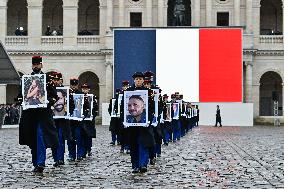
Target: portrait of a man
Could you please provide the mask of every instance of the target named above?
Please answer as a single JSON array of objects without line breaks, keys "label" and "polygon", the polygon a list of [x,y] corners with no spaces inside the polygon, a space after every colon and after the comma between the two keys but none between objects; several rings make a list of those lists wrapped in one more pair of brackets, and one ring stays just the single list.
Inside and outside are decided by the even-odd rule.
[{"label": "portrait of a man", "polygon": [[166,117],[165,121],[171,121],[172,120],[171,115],[171,103],[166,103],[167,107],[166,105]]},{"label": "portrait of a man", "polygon": [[181,104],[177,103],[173,103],[172,105],[173,111],[173,119],[179,119],[179,105]]},{"label": "portrait of a man", "polygon": [[56,103],[55,103],[53,107],[54,119],[61,118],[67,118],[69,113],[69,89],[66,87],[57,87],[57,93],[58,99]]},{"label": "portrait of a man", "polygon": [[125,117],[124,121],[126,126],[146,126],[148,122],[148,95],[147,91],[126,91],[125,98],[125,102],[124,100],[125,105],[124,107]]},{"label": "portrait of a man", "polygon": [[83,115],[83,111],[84,95],[82,94],[73,94],[73,98],[75,107],[73,111],[74,112],[70,112],[70,119],[77,120],[82,120]]}]

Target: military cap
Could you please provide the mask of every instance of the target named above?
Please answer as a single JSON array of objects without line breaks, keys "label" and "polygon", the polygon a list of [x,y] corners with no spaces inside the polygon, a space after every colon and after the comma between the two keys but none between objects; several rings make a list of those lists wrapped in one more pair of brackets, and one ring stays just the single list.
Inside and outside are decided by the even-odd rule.
[{"label": "military cap", "polygon": [[151,83],[153,81],[149,80],[144,80],[144,83],[147,84]]},{"label": "military cap", "polygon": [[42,63],[42,57],[40,56],[33,56],[32,59],[32,64],[38,64]]},{"label": "military cap", "polygon": [[125,80],[123,82],[122,80],[122,85],[125,86],[125,85],[129,85],[129,81]]},{"label": "military cap", "polygon": [[88,83],[84,83],[81,87],[82,88],[90,88],[90,84],[89,86]]},{"label": "military cap", "polygon": [[120,93],[121,91],[118,87],[116,90],[116,93]]},{"label": "military cap", "polygon": [[146,71],[145,73],[144,71],[144,76],[147,77],[153,77],[154,75],[155,74],[151,71]]},{"label": "military cap", "polygon": [[78,85],[79,83],[79,82],[78,78],[70,78],[70,85]]},{"label": "military cap", "polygon": [[59,72],[54,72],[52,75],[53,79],[57,79],[58,80],[62,79],[62,74]]},{"label": "military cap", "polygon": [[141,72],[136,72],[132,75],[133,79],[134,79],[138,77],[140,77],[144,78],[144,74]]},{"label": "military cap", "polygon": [[164,93],[163,98],[168,98],[169,97],[166,93],[165,95]]},{"label": "military cap", "polygon": [[172,93],[171,98],[175,98],[176,96],[177,95],[173,94]]}]

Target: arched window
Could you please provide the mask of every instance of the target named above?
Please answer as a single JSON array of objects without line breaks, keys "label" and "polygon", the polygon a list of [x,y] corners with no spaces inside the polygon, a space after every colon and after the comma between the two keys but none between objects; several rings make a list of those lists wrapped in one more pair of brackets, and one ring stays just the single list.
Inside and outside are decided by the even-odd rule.
[{"label": "arched window", "polygon": [[282,98],[282,80],[281,76],[277,73],[272,71],[270,71],[263,74],[260,80],[260,107],[260,116],[273,116],[274,114],[273,109],[274,111],[274,101],[278,101],[278,107],[279,111],[278,115],[282,115],[283,114],[283,110],[282,103],[283,105]]},{"label": "arched window", "polygon": [[63,35],[63,4],[62,0],[44,0],[43,5],[43,10],[42,31],[42,35],[46,36],[53,35]]},{"label": "arched window", "polygon": [[28,15],[27,4],[26,0],[9,0],[7,4],[7,35],[10,36],[15,36],[13,35],[20,36],[26,36],[27,34],[27,19]]},{"label": "arched window", "polygon": [[100,17],[99,0],[81,0],[79,1],[78,18],[78,35],[99,35]]},{"label": "arched window", "polygon": [[261,0],[260,17],[260,35],[282,35],[283,31],[283,14],[282,1],[280,0]]}]

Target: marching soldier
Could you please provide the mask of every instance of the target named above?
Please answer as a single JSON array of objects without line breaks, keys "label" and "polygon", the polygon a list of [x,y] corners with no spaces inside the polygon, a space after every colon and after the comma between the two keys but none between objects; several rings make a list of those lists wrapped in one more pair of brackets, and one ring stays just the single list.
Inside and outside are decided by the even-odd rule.
[{"label": "marching soldier", "polygon": [[[70,120],[70,126],[72,135],[72,139],[68,140],[67,142],[68,146],[69,156],[68,160],[71,162],[75,161],[77,157],[77,160],[82,160],[85,155],[85,151],[83,143],[82,134],[82,130],[80,121],[74,120]],[[69,94],[70,99],[69,112],[73,112],[75,106],[73,98],[74,93],[75,94],[82,94],[79,90],[79,80],[76,78],[71,78],[70,81],[70,96]]]},{"label": "marching soldier", "polygon": [[[118,100],[118,97],[120,93],[120,89],[116,89],[115,97],[111,99],[110,100],[109,106],[108,109],[109,114],[111,117],[110,125],[109,130],[111,132],[111,136],[112,140],[110,144],[113,145],[115,145],[116,140],[117,142],[118,146],[120,143],[120,120],[118,116],[117,118],[117,114],[115,114],[115,118],[112,114],[113,109],[112,109],[116,103],[116,100]],[[114,103],[113,105],[113,101],[114,99]]]},{"label": "marching soldier", "polygon": [[[55,125],[58,133],[59,143],[58,147],[53,149],[52,148],[52,152],[53,158],[55,162],[53,166],[58,167],[56,166],[64,165],[64,161],[65,145],[65,140],[71,140],[71,133],[69,120],[68,120],[64,118],[57,118],[59,119],[54,119]],[[63,87],[63,81],[62,74],[58,72],[56,72],[53,74],[53,78],[52,78],[54,82],[56,87]],[[54,108],[54,109],[59,110],[66,108],[64,107],[65,101],[64,104],[60,104],[55,103]],[[63,94],[62,94],[57,97],[63,96]],[[63,93],[63,91],[60,92]]]},{"label": "marching soldier", "polygon": [[[139,172],[143,173],[147,172],[147,168],[149,157],[149,149],[155,147],[155,142],[153,129],[154,128],[150,127],[134,126],[136,127],[130,127],[126,129],[128,130],[130,137],[129,136],[130,142],[130,152],[133,171],[131,172],[135,173]],[[153,119],[154,108],[154,104],[150,97],[151,97],[151,91],[143,86],[144,78],[144,74],[141,72],[137,72],[132,76],[134,80],[134,85],[131,87],[127,89],[127,91],[144,90],[148,90],[148,104],[148,119],[151,120]]]},{"label": "marching soldier", "polygon": [[[58,137],[54,123],[52,115],[51,107],[55,102],[57,100],[57,96],[56,91],[54,85],[51,83],[47,85],[47,98],[49,103],[47,108],[28,109],[23,111],[20,122],[19,127],[19,141],[20,145],[28,145],[31,149],[32,157],[32,161],[34,168],[33,172],[38,173],[42,173],[44,169],[45,165],[46,155],[46,148],[57,148],[58,144]],[[40,74],[45,74],[41,71],[42,67],[42,57],[38,56],[34,56],[32,59],[32,71],[31,75]],[[24,97],[19,97],[22,99]]]},{"label": "marching soldier", "polygon": [[[98,107],[95,95],[94,97],[93,95],[93,103],[91,100],[89,95],[88,97],[88,95],[90,91],[90,86],[86,83],[81,86],[82,91],[84,95],[84,99],[83,112],[84,117],[82,123],[82,128],[83,132],[82,134],[85,153],[84,157],[86,157],[86,155],[91,156],[92,156],[91,150],[92,146],[92,138],[96,138],[95,118],[97,114],[98,108]],[[91,117],[91,115],[93,115],[92,120],[86,120],[87,117]],[[93,107],[93,108],[91,107],[92,105]]]},{"label": "marching soldier", "polygon": [[170,120],[167,120],[167,103],[169,103],[168,98],[169,96],[166,94],[164,94],[163,97],[162,105],[163,117],[163,123],[161,127],[162,127],[163,131],[163,137],[164,145],[168,146],[168,144],[170,141],[172,133],[171,122]]}]

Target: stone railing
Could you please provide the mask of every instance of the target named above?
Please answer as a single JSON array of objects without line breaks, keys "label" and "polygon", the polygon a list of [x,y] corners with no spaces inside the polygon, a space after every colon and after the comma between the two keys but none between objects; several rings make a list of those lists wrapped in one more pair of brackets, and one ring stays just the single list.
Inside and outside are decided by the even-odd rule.
[{"label": "stone railing", "polygon": [[260,35],[259,40],[260,43],[271,44],[279,44],[283,43],[283,36],[281,35]]},{"label": "stone railing", "polygon": [[44,45],[62,45],[63,43],[63,36],[42,36],[41,39],[41,44]]},{"label": "stone railing", "polygon": [[84,45],[99,44],[100,42],[100,36],[78,36],[77,39],[77,44],[80,45]]},{"label": "stone railing", "polygon": [[28,37],[26,36],[7,36],[5,39],[5,45],[10,46],[19,46],[28,45]]}]

